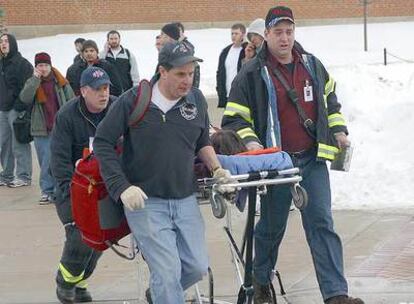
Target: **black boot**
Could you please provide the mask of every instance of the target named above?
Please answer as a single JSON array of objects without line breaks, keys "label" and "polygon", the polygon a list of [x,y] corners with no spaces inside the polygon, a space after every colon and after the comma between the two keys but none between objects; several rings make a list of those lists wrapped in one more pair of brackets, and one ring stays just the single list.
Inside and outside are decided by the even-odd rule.
[{"label": "black boot", "polygon": [[75,290],[75,300],[74,298],[75,303],[92,302],[92,298],[90,292],[85,288],[80,288],[76,287]]},{"label": "black boot", "polygon": [[59,287],[61,286],[57,286],[56,291],[57,298],[58,298],[61,303],[66,304],[71,304],[76,302],[74,302],[75,298],[75,288],[70,288],[70,289]]},{"label": "black boot", "polygon": [[269,303],[269,304],[273,303],[272,301],[272,297],[270,288],[269,284],[265,285],[261,285],[253,279],[254,296],[253,301],[254,304],[265,304]]},{"label": "black boot", "polygon": [[325,303],[328,304],[364,304],[364,302],[359,298],[355,298],[349,297],[346,295],[339,295],[341,296],[336,296],[328,299]]},{"label": "black boot", "polygon": [[148,289],[150,288],[146,289],[145,295],[146,299],[149,304],[153,304],[151,296],[150,289]]}]

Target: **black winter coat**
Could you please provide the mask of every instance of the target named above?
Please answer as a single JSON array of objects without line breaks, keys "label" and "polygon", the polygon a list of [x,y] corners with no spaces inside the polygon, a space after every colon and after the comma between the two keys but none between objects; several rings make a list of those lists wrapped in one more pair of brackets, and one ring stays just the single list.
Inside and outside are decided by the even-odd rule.
[{"label": "black winter coat", "polygon": [[[226,73],[225,62],[228,54],[233,44],[231,44],[224,48],[219,57],[219,61],[218,68],[216,74],[216,89],[218,96],[218,107],[223,108],[226,106],[228,93],[226,87]],[[237,71],[240,71],[242,64],[242,60],[245,56],[244,50],[247,44],[246,42],[242,44],[242,50],[239,57],[238,62]]]},{"label": "black winter coat", "polygon": [[19,112],[27,109],[27,106],[20,100],[19,95],[27,79],[31,77],[33,73],[33,65],[19,53],[16,39],[12,34],[3,34],[8,36],[9,46],[10,44],[10,50],[6,57],[0,57],[0,111],[10,111],[12,108]]},{"label": "black winter coat", "polygon": [[[110,94],[114,96],[118,96],[123,93],[123,89],[120,76],[118,72],[114,66],[109,62],[103,59],[99,59],[92,65],[101,68],[106,71],[112,83],[110,87]],[[69,67],[67,71],[66,77],[70,84],[76,96],[80,96],[80,81],[82,72],[88,67],[87,61],[82,60],[77,62],[76,62]]]},{"label": "black winter coat", "polygon": [[[61,221],[65,224],[73,221],[71,212],[70,193],[70,184],[75,167],[76,161],[82,157],[84,147],[89,149],[89,138],[95,136],[97,125],[89,115],[84,101],[82,97],[76,97],[65,104],[60,108],[56,116],[55,125],[51,134],[51,147],[50,145],[51,155],[50,166],[51,172],[57,182],[56,193],[56,207]],[[113,102],[117,101],[116,97],[111,96],[107,107],[102,114],[102,119],[106,114]]]}]

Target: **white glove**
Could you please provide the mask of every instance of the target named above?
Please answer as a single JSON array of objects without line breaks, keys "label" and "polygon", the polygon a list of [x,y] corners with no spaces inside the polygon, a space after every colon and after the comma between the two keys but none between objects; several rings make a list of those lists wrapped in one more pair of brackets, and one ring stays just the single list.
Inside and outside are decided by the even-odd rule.
[{"label": "white glove", "polygon": [[125,207],[132,211],[139,209],[141,209],[145,207],[145,200],[149,198],[147,196],[142,189],[136,186],[131,186],[121,193],[120,198]]},{"label": "white glove", "polygon": [[231,174],[229,170],[224,169],[220,167],[218,168],[216,168],[213,172],[213,178],[217,179],[221,179],[222,182],[229,182],[231,179]]},{"label": "white glove", "polygon": [[[213,173],[213,178],[218,180],[220,184],[223,183],[227,183],[232,182],[231,175],[230,171],[222,168],[221,167],[216,169],[215,169]],[[235,192],[236,189],[237,188],[224,185],[219,185],[217,188],[218,191],[222,193],[230,193]]]}]

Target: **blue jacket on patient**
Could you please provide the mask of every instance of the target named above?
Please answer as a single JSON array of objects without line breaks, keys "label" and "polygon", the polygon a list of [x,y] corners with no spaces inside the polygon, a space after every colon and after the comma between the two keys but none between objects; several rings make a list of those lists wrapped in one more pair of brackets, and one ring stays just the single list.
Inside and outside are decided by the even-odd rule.
[{"label": "blue jacket on patient", "polygon": [[[232,175],[246,174],[251,172],[273,170],[283,170],[293,168],[293,164],[291,158],[287,153],[282,151],[274,153],[257,155],[217,155],[218,158],[223,168],[229,170]],[[238,192],[236,199],[236,205],[238,209],[242,212],[245,207],[247,199],[247,189],[243,189]]]},{"label": "blue jacket on patient", "polygon": [[218,158],[223,168],[229,170],[233,176],[234,175],[245,174],[250,172],[270,170],[281,170],[293,168],[292,161],[290,157],[287,153],[282,151],[274,153],[257,155],[217,155]]}]

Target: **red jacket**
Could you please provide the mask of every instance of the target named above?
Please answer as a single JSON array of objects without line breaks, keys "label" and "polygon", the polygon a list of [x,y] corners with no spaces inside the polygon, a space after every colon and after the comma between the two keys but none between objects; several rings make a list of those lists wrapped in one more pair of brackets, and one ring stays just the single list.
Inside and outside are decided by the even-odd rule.
[{"label": "red jacket", "polygon": [[310,149],[316,145],[315,141],[306,131],[295,106],[289,98],[286,90],[272,72],[275,67],[279,70],[288,83],[290,87],[295,89],[299,98],[299,104],[304,110],[309,118],[316,122],[317,118],[316,94],[313,91],[313,101],[304,101],[304,89],[306,86],[314,88],[311,76],[308,72],[299,54],[294,50],[293,69],[293,74],[286,65],[279,63],[276,58],[269,54],[268,59],[269,59],[268,66],[273,82],[276,88],[278,109],[278,114],[280,121],[281,136],[283,147],[283,151],[293,152],[297,152]]}]

